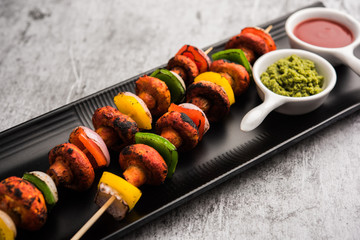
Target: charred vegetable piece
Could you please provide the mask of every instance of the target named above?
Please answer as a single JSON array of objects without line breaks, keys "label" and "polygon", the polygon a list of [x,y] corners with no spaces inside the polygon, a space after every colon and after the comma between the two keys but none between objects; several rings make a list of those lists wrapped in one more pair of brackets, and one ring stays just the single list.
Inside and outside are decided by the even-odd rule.
[{"label": "charred vegetable piece", "polygon": [[181,77],[177,74],[173,72],[166,69],[158,69],[152,73],[151,76],[159,79],[166,83],[170,91],[171,98],[171,102],[177,103],[182,101],[184,99],[186,88],[185,84]]},{"label": "charred vegetable piece", "polygon": [[232,62],[242,65],[246,70],[251,78],[252,74],[252,70],[251,66],[244,53],[243,50],[239,49],[228,49],[226,50],[220,51],[212,55],[212,59],[215,61],[216,60],[225,59]]},{"label": "charred vegetable piece", "polygon": [[144,101],[151,113],[154,117],[160,116],[165,113],[170,105],[171,101],[171,96],[170,91],[168,87],[165,82],[157,78],[145,75],[139,78],[136,82],[136,94]]},{"label": "charred vegetable piece", "polygon": [[144,184],[155,185],[162,184],[165,180],[168,170],[168,168],[164,160],[160,154],[153,148],[144,144],[134,144],[126,147],[121,151],[119,157],[119,161],[120,165],[124,172],[123,174],[126,180],[134,186],[138,187]]},{"label": "charred vegetable piece", "polygon": [[198,67],[196,65],[194,61],[190,58],[186,56],[182,55],[177,55],[175,56],[169,60],[167,68],[173,72],[177,73],[184,81],[186,85],[187,86],[192,83],[194,79],[199,73]]},{"label": "charred vegetable piece", "polygon": [[230,105],[234,104],[235,103],[235,99],[234,92],[230,84],[226,78],[222,76],[218,73],[214,72],[206,72],[198,75],[194,80],[195,83],[201,81],[207,81],[212,82],[218,85],[224,89],[228,97]]},{"label": "charred vegetable piece", "polygon": [[49,153],[49,160],[50,166],[47,172],[47,174],[51,176],[57,186],[63,186],[67,188],[79,191],[83,191],[89,189],[94,181],[95,175],[94,170],[90,162],[86,156],[76,145],[69,143],[66,143],[55,146]]},{"label": "charred vegetable piece", "polygon": [[0,209],[8,214],[14,222],[16,226],[28,230],[33,231],[38,230],[45,224],[47,217],[47,209],[46,205],[45,200],[42,193],[32,184],[26,180],[18,177],[13,176],[5,179],[0,182]]},{"label": "charred vegetable piece", "polygon": [[111,196],[115,196],[115,201],[108,207],[107,212],[113,216],[116,220],[120,220],[125,217],[127,212],[131,211],[140,198],[142,194],[140,190],[120,177],[114,174],[104,171],[98,185],[98,191],[95,198],[95,203],[100,207],[106,203]]},{"label": "charred vegetable piece", "polygon": [[154,149],[158,151],[165,161],[168,167],[168,172],[167,177],[170,178],[172,177],[175,171],[178,161],[178,153],[176,148],[171,142],[166,139],[165,138],[153,133],[152,133],[139,132],[135,134],[135,139],[136,143],[139,143],[147,145],[153,147]]},{"label": "charred vegetable piece", "polygon": [[209,122],[205,114],[200,108],[193,104],[189,103],[183,103],[179,105],[174,104],[172,103],[169,108],[169,112],[172,111],[182,112],[186,114],[193,121],[197,127],[199,132],[199,140],[201,140],[203,136],[208,130],[210,126]]},{"label": "charred vegetable piece", "polygon": [[228,80],[234,92],[235,96],[239,96],[247,90],[250,84],[250,77],[248,73],[245,68],[241,65],[235,63],[227,62],[223,60],[217,60],[212,63],[212,64],[210,68],[211,71],[218,72]]},{"label": "charred vegetable piece", "polygon": [[202,110],[203,110],[207,117],[210,122],[215,122],[219,121],[225,117],[229,113],[230,109],[230,102],[228,97],[224,89],[218,85],[212,82],[206,81],[199,81],[192,84],[188,87],[186,98],[186,102],[191,103],[197,106]]},{"label": "charred vegetable piece", "polygon": [[140,198],[142,194],[140,190],[138,188],[126,181],[122,178],[112,173],[105,171],[104,171],[100,180],[99,183],[104,183],[116,190],[118,194],[122,197],[129,207],[129,211],[131,211],[134,207]]},{"label": "charred vegetable piece", "polygon": [[106,145],[102,138],[94,131],[88,128],[83,126],[79,126],[74,129],[71,133],[69,138],[69,142],[75,145],[86,154],[92,165],[95,170],[102,167],[109,166],[110,162],[110,155]]},{"label": "charred vegetable piece", "polygon": [[116,109],[110,106],[106,106],[97,109],[94,113],[92,120],[95,130],[99,134],[106,144],[108,148],[111,148],[112,150],[120,152],[123,147],[130,144],[134,144],[134,137],[135,133],[139,131],[137,124],[132,118],[120,112]]},{"label": "charred vegetable piece", "polygon": [[54,182],[51,177],[47,174],[43,172],[37,171],[33,171],[28,173],[24,173],[23,177],[22,178],[30,182],[36,186],[42,193],[49,208],[50,209],[57,203],[58,199],[58,193],[57,188]]},{"label": "charred vegetable piece", "polygon": [[265,41],[261,37],[256,35],[252,33],[241,33],[231,38],[227,43],[225,47],[225,49],[233,49],[235,48],[242,49],[246,52],[250,50],[255,53],[254,57],[251,53],[247,55],[247,57],[248,61],[252,64],[257,58],[266,53],[270,51]]},{"label": "charred vegetable piece", "polygon": [[115,96],[114,98],[114,102],[120,112],[132,118],[137,124],[140,129],[144,129],[149,130],[152,128],[152,118],[151,114],[144,101],[140,98],[134,94],[130,92],[122,92]]},{"label": "charred vegetable piece", "polygon": [[265,32],[265,30],[261,28],[257,27],[247,27],[243,29],[242,29],[241,33],[251,33],[257,35],[263,39],[266,43],[270,51],[276,50],[276,45],[273,39],[269,33]]},{"label": "charred vegetable piece", "polygon": [[199,140],[199,133],[197,127],[193,121],[184,113],[173,111],[166,113],[157,120],[156,125],[156,133],[167,139],[180,151],[186,151],[191,149],[195,147]]},{"label": "charred vegetable piece", "polygon": [[178,55],[183,55],[188,57],[193,60],[198,68],[200,74],[201,73],[208,71],[211,64],[211,61],[207,54],[202,50],[196,47],[189,45],[185,45],[175,54]]},{"label": "charred vegetable piece", "polygon": [[16,227],[14,222],[9,215],[5,212],[1,210],[0,211],[0,239],[3,240],[14,240],[17,234],[17,232]]}]

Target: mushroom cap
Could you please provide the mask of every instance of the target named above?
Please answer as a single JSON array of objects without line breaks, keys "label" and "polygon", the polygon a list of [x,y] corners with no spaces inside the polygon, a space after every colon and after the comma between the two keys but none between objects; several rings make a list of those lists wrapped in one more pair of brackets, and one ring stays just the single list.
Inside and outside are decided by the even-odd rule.
[{"label": "mushroom cap", "polygon": [[185,151],[194,148],[198,144],[199,138],[199,133],[196,124],[184,113],[179,112],[175,111],[171,111],[166,113],[157,120],[155,128],[157,133],[161,135],[162,130],[166,128],[171,128],[179,134],[182,139],[182,144],[178,148],[179,151]]},{"label": "mushroom cap", "polygon": [[194,61],[188,57],[183,55],[177,55],[175,56],[169,60],[167,67],[167,69],[171,70],[175,68],[175,67],[179,67],[184,70],[186,75],[185,76],[181,76],[185,82],[185,83],[187,86],[192,83],[194,79],[199,73],[198,67]]},{"label": "mushroom cap", "polygon": [[92,121],[95,129],[102,127],[109,127],[115,130],[122,142],[115,146],[108,146],[115,150],[121,150],[125,146],[131,144],[135,142],[134,137],[135,133],[139,131],[137,124],[132,118],[122,113],[116,109],[110,106],[107,106],[96,109],[92,118]]},{"label": "mushroom cap", "polygon": [[[136,81],[136,94],[147,104],[152,115],[159,116],[165,113],[170,105],[171,99],[170,92],[165,82],[164,82],[157,78],[145,75],[141,77]],[[146,96],[146,94],[142,95],[141,94],[143,91],[152,97],[152,99],[144,98],[141,96]],[[149,101],[154,101],[154,103],[149,104]],[[150,108],[149,105],[153,105],[155,107]]]},{"label": "mushroom cap", "polygon": [[[224,49],[240,48],[244,47],[246,49],[250,49],[256,54],[256,58],[270,51],[269,48],[264,39],[257,35],[250,33],[245,32],[247,33],[241,33],[232,37],[227,43]],[[248,60],[250,61],[248,62],[254,62],[252,61]]]},{"label": "mushroom cap", "polygon": [[229,99],[226,93],[223,88],[216,84],[212,82],[206,81],[200,81],[190,85],[187,90],[186,102],[191,103],[197,105],[194,99],[199,97],[207,99],[211,105],[207,111],[204,111],[207,117],[210,122],[215,122],[219,121],[225,117],[229,113],[230,109],[230,104]]},{"label": "mushroom cap", "polygon": [[67,170],[72,171],[66,174],[72,176],[72,177],[70,182],[61,178],[57,178],[55,173],[50,166],[48,173],[54,180],[57,185],[63,185],[67,188],[79,191],[87,190],[92,184],[94,180],[95,176],[94,170],[90,162],[84,152],[81,151],[76,145],[69,143],[66,143],[55,146],[49,153],[49,162],[51,166],[58,161],[61,161],[61,164],[65,166]]},{"label": "mushroom cap", "polygon": [[125,147],[120,153],[119,157],[119,161],[121,168],[125,171],[129,167],[134,166],[140,168],[145,173],[146,177],[146,183],[152,185],[158,185],[164,182],[167,175],[168,168],[164,160],[160,154],[153,148],[147,145],[143,144],[133,144]]},{"label": "mushroom cap", "polygon": [[12,219],[18,227],[31,231],[38,230],[45,224],[47,217],[47,209],[45,200],[41,192],[34,185],[27,181],[23,179],[18,177],[13,176],[0,181],[0,209],[7,213]]},{"label": "mushroom cap", "polygon": [[225,60],[215,60],[211,65],[210,70],[215,72],[222,73],[226,73],[232,78],[231,85],[235,95],[238,96],[240,95],[248,89],[250,82],[250,78],[249,74],[243,66],[239,64],[223,61]]},{"label": "mushroom cap", "polygon": [[270,52],[271,51],[276,50],[276,45],[273,39],[270,34],[263,29],[258,27],[247,27],[243,29],[242,28],[241,33],[252,33],[261,37],[265,41],[268,46]]}]

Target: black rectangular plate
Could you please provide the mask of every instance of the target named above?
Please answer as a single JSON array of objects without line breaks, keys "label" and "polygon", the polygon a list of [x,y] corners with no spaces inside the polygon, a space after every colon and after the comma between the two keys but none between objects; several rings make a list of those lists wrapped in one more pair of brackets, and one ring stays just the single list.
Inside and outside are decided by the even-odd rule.
[{"label": "black rectangular plate", "polygon": [[[261,103],[258,97],[253,82],[250,88],[231,108],[231,112],[224,122],[212,125],[210,130],[196,149],[188,153],[181,153],[179,163],[174,177],[161,186],[145,186],[141,188],[143,195],[133,211],[122,221],[118,222],[113,220],[111,216],[104,214],[85,235],[86,239],[115,239],[148,222],[221,183],[286,148],[313,134],[337,120],[358,110],[360,101],[360,80],[358,76],[345,66],[335,68],[339,77],[338,82],[323,106],[311,113],[299,116],[288,116],[272,112],[259,127],[250,133],[240,132],[239,125],[244,115],[251,109]],[[0,133],[0,180],[13,175],[21,177],[25,171],[39,170],[44,172],[49,167],[47,157],[49,150],[56,145],[67,141],[71,130],[77,126],[82,125],[92,128],[91,117],[96,108],[108,105],[114,106],[113,98],[119,91],[134,91],[134,82],[139,76],[153,72],[151,70],[123,82],[19,125]],[[93,201],[96,190],[96,183],[90,190],[83,193],[79,193],[64,189],[59,189],[59,203],[49,214],[47,224],[39,231],[30,233],[22,230],[18,231],[18,239],[26,238],[47,239],[68,239],[79,230],[84,223],[95,213],[98,208]],[[267,23],[262,26],[274,25],[271,33],[276,42],[278,48],[289,48],[288,40],[285,33],[284,25],[288,15]],[[110,166],[105,170],[122,175],[115,155]],[[228,38],[221,42],[214,45],[214,52],[222,50]],[[307,7],[323,7],[323,3],[319,2]],[[102,172],[97,172],[96,182],[99,178]]]}]

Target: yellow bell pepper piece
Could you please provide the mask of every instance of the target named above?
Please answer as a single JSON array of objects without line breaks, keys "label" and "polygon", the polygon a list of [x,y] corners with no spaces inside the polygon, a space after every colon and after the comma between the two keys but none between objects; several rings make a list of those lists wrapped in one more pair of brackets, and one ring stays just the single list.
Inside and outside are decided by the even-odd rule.
[{"label": "yellow bell pepper piece", "polygon": [[222,76],[218,73],[214,72],[206,72],[199,74],[194,80],[194,82],[203,81],[209,81],[214,83],[222,87],[225,91],[229,99],[230,104],[231,106],[234,102],[235,104],[235,98],[233,90],[230,84],[227,79]]},{"label": "yellow bell pepper piece", "polygon": [[136,122],[139,128],[144,129],[150,130],[152,127],[152,117],[150,112],[143,100],[134,94],[129,92],[122,92],[115,96],[114,98],[114,102],[120,112],[129,116]]},{"label": "yellow bell pepper piece", "polygon": [[129,207],[129,211],[131,211],[134,207],[140,198],[142,194],[142,193],[139,189],[128,182],[122,178],[116,175],[106,171],[104,171],[102,176],[99,182],[98,187],[99,189],[100,183],[104,183],[106,184],[118,192],[118,193],[128,205]]}]

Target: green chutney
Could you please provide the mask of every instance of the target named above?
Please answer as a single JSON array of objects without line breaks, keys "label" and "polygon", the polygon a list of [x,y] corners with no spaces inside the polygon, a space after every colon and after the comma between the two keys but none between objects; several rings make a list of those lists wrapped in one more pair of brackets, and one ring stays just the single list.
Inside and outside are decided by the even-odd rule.
[{"label": "green chutney", "polygon": [[291,56],[281,59],[269,66],[265,72],[261,74],[261,80],[264,85],[269,89],[274,92],[281,95],[293,97],[304,97],[313,95],[318,93],[322,91],[324,77],[318,74],[315,67],[315,63],[311,60],[303,59],[296,55],[291,55]]}]

